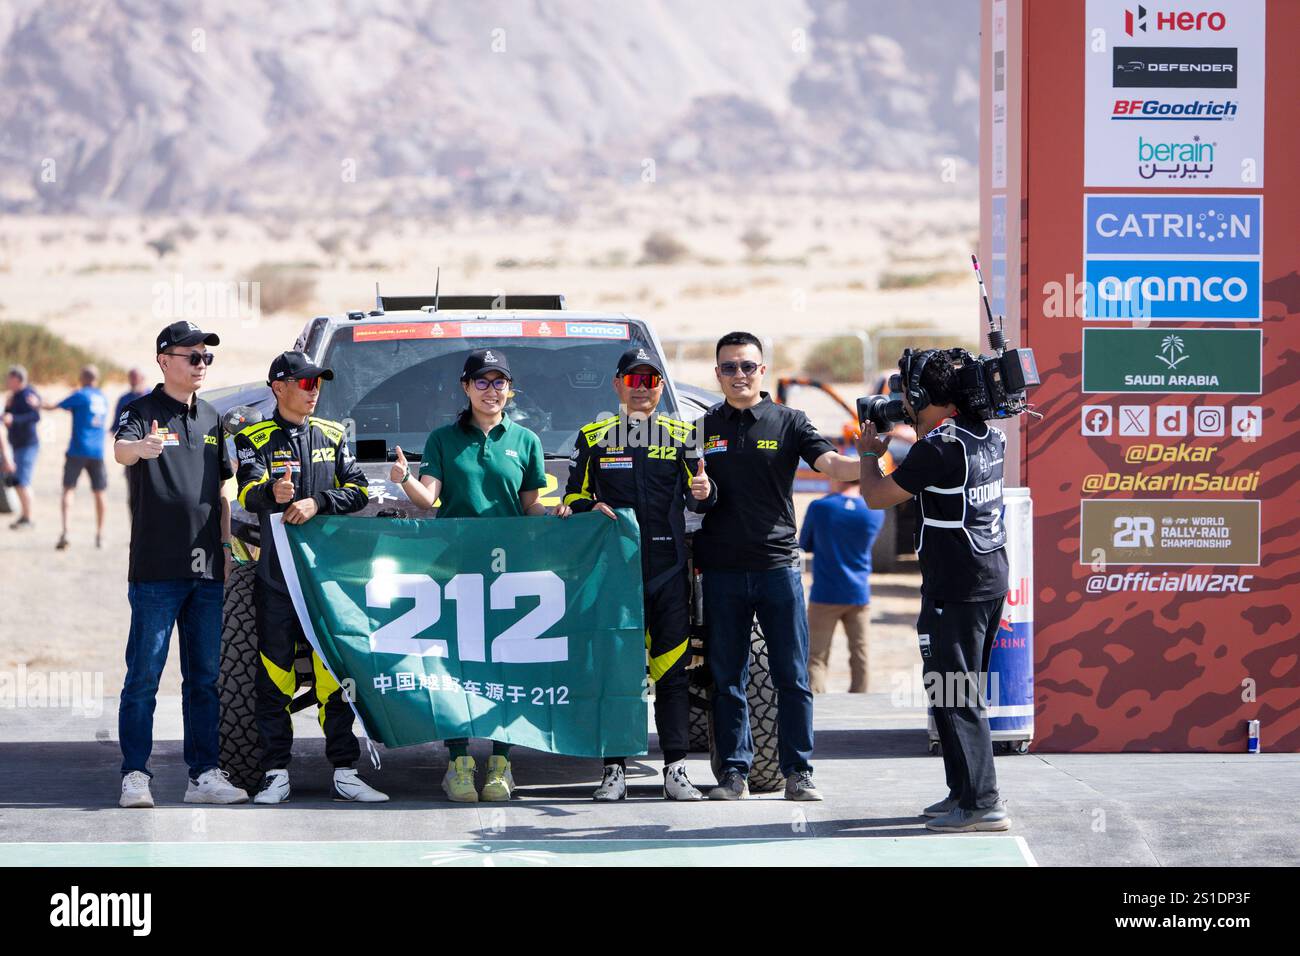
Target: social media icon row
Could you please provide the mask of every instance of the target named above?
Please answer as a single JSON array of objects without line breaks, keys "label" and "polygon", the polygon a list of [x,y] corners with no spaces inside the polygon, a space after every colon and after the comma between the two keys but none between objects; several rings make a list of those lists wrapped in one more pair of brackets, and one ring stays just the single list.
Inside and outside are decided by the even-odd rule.
[{"label": "social media icon row", "polygon": [[1207,406],[1131,405],[1083,405],[1080,432],[1087,437],[1110,436],[1150,436],[1175,437],[1188,435],[1210,437],[1229,436],[1251,440],[1259,438],[1262,433],[1262,408],[1258,406]]}]

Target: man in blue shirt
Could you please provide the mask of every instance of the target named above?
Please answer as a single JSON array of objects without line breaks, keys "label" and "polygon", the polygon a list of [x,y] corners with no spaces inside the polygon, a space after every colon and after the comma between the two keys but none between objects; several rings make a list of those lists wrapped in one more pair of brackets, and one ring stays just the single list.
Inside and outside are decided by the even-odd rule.
[{"label": "man in blue shirt", "polygon": [[799,542],[801,550],[813,554],[813,581],[808,608],[810,650],[809,655],[809,678],[813,694],[826,692],[826,676],[833,637],[837,623],[842,623],[849,641],[851,682],[849,693],[866,693],[868,688],[868,647],[871,559],[873,543],[883,523],[884,512],[868,508],[859,491],[858,482],[831,481],[832,493],[810,504],[801,529]]},{"label": "man in blue shirt", "polygon": [[45,404],[46,410],[61,409],[72,412],[72,433],[65,461],[61,507],[62,532],[56,547],[61,551],[68,547],[68,515],[77,481],[83,469],[88,474],[95,502],[96,520],[96,548],[102,548],[102,535],[106,506],[107,479],[104,458],[104,446],[109,409],[107,399],[98,387],[99,373],[95,366],[87,365],[80,372],[81,387],[58,404]]},{"label": "man in blue shirt", "polygon": [[3,423],[8,430],[9,445],[12,450],[12,461],[5,461],[5,478],[16,490],[20,504],[20,517],[9,526],[14,530],[31,529],[32,503],[30,485],[39,449],[38,423],[40,418],[41,400],[36,391],[29,386],[27,368],[15,364],[7,372],[7,387],[9,394],[4,406]]}]

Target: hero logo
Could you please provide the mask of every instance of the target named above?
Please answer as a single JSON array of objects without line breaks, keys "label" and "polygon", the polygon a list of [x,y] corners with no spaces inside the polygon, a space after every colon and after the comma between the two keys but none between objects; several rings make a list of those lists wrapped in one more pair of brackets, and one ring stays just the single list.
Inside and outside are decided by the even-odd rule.
[{"label": "hero logo", "polygon": [[[1220,11],[1157,11],[1154,18],[1154,30],[1160,32],[1186,32],[1199,31],[1207,29],[1214,32],[1222,31],[1226,26],[1226,16]],[[1125,8],[1125,32],[1131,37],[1141,33],[1147,33],[1149,21],[1146,7],[1138,4],[1136,12]]]}]

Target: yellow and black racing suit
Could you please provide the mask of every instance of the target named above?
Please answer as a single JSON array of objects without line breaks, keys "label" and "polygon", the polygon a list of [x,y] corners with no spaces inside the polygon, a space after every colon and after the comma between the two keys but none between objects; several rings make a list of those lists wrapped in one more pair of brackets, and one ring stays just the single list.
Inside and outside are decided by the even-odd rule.
[{"label": "yellow and black racing suit", "polygon": [[640,526],[646,634],[651,679],[656,682],[655,707],[656,728],[666,764],[685,758],[688,750],[689,692],[686,666],[689,661],[690,589],[686,549],[684,508],[703,513],[718,499],[715,485],[706,500],[697,501],[689,491],[700,457],[694,425],[655,414],[645,419],[629,419],[626,415],[614,416],[583,426],[576,440],[564,500],[576,512],[590,511],[598,501],[614,508],[632,508]]},{"label": "yellow and black racing suit", "polygon": [[[313,498],[320,514],[348,514],[363,509],[368,502],[367,479],[348,448],[343,425],[311,416],[298,426],[281,417],[278,410],[270,419],[246,427],[236,434],[238,500],[246,510],[259,516],[261,550],[254,591],[261,667],[257,675],[256,719],[262,748],[262,770],[287,768],[291,757],[292,726],[288,708],[297,686],[294,662],[297,644],[306,640],[286,586],[271,530],[270,515],[285,511],[291,503],[277,504],[271,487],[290,468],[295,501]],[[353,713],[338,684],[312,652],[312,661],[319,719],[326,738],[326,754],[334,768],[351,767],[359,757],[359,744],[352,730]]]}]

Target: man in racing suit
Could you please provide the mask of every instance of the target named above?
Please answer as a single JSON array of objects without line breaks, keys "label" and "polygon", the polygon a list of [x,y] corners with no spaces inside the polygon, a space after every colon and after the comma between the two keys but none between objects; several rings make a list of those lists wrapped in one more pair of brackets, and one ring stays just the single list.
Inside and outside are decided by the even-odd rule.
[{"label": "man in racing suit", "polygon": [[[257,566],[254,594],[261,666],[256,677],[256,718],[262,750],[261,767],[267,773],[263,787],[252,802],[271,805],[289,799],[288,770],[293,738],[289,707],[297,683],[294,663],[297,645],[306,640],[285,582],[272,533],[272,514],[283,514],[284,524],[302,524],[318,514],[349,514],[364,508],[368,501],[367,479],[348,448],[343,425],[313,416],[322,381],[333,379],[333,371],[316,366],[301,352],[284,352],[273,361],[268,378],[278,404],[272,418],[245,427],[235,435],[239,503],[249,512],[259,516],[261,554]],[[389,799],[360,779],[353,767],[361,752],[352,728],[354,714],[339,685],[313,651],[314,688],[329,761],[333,764],[335,799],[376,803]]]},{"label": "man in racing suit", "polygon": [[[717,491],[704,472],[692,425],[656,413],[663,390],[664,375],[661,360],[645,347],[634,347],[621,355],[614,384],[622,413],[583,426],[577,438],[563,504],[576,513],[598,510],[612,518],[614,508],[632,508],[640,526],[646,634],[651,679],[655,681],[655,723],[664,760],[664,798],[678,800],[701,800],[703,795],[688,782],[685,761],[688,749],[689,691],[686,668],[689,661],[690,591],[686,550],[684,507],[702,513],[716,501]],[[605,802],[626,798],[625,760],[621,757],[606,757],[602,782],[593,797]]]}]

